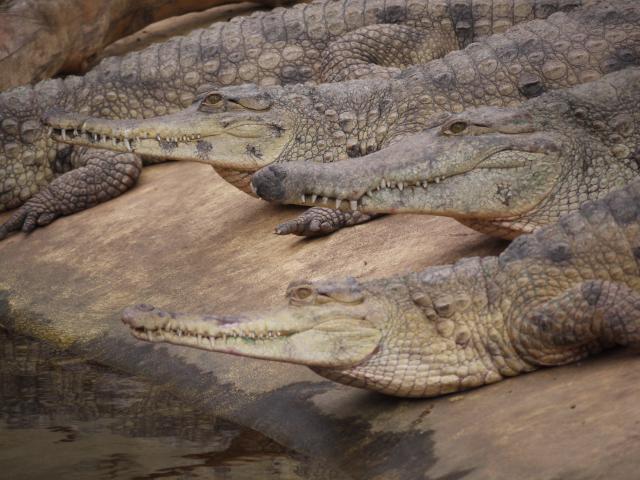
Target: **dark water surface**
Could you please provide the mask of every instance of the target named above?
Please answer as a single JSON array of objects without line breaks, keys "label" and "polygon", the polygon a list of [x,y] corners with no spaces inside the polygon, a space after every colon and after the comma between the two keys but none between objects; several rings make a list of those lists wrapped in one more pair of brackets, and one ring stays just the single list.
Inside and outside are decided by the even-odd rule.
[{"label": "dark water surface", "polygon": [[30,479],[297,479],[335,478],[319,463],[284,447],[255,431],[219,418],[186,404],[170,392],[137,378],[118,373],[52,348],[46,344],[0,330],[0,478],[13,480]]}]

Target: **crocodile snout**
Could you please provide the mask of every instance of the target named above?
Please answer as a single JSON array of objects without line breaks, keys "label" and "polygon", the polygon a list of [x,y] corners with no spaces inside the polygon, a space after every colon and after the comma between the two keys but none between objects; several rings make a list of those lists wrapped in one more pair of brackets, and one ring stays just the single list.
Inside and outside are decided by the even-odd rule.
[{"label": "crocodile snout", "polygon": [[251,186],[256,195],[267,201],[280,201],[285,200],[285,188],[284,181],[287,175],[285,170],[280,165],[271,165],[260,170],[253,175],[251,182]]}]

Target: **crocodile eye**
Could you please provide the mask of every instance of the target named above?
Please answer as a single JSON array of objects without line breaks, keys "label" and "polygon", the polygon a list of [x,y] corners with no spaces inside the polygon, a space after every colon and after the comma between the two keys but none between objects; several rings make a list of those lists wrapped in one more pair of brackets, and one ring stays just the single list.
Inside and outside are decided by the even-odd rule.
[{"label": "crocodile eye", "polygon": [[299,286],[295,287],[291,287],[288,292],[287,296],[292,304],[305,304],[312,303],[315,298],[315,290],[308,286]]},{"label": "crocodile eye", "polygon": [[223,99],[222,95],[221,95],[217,93],[212,93],[208,95],[202,100],[201,105],[206,106],[213,107],[218,106],[222,103]]},{"label": "crocodile eye", "polygon": [[444,131],[445,134],[455,134],[453,135],[459,134],[463,132],[467,129],[468,125],[466,122],[460,121],[456,121],[448,126]]},{"label": "crocodile eye", "polygon": [[294,291],[294,295],[297,299],[301,299],[302,300],[307,298],[311,296],[313,293],[312,289],[306,287],[303,287],[299,288]]}]

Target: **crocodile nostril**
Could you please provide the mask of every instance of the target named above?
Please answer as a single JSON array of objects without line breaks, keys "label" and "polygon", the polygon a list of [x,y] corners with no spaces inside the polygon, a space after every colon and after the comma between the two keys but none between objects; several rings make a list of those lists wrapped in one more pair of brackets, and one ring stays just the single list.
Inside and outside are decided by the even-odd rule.
[{"label": "crocodile nostril", "polygon": [[251,185],[254,192],[263,199],[269,201],[280,201],[285,199],[285,193],[284,180],[287,174],[281,166],[277,165],[271,165],[258,171],[252,176]]}]

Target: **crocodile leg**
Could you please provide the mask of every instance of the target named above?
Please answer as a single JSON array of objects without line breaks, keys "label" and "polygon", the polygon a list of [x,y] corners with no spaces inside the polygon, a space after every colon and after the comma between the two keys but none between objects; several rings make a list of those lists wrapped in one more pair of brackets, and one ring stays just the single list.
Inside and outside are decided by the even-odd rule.
[{"label": "crocodile leg", "polygon": [[548,366],[570,363],[614,345],[633,346],[640,346],[640,294],[621,283],[599,280],[589,280],[578,285],[532,309],[520,320],[515,321],[512,325],[512,340],[517,350],[525,360],[537,365]]},{"label": "crocodile leg", "polygon": [[125,192],[136,183],[142,168],[142,163],[139,157],[133,154],[90,149],[81,149],[74,153],[74,162],[78,167],[58,177],[19,207],[5,223],[0,226],[0,241],[11,232],[19,230],[30,232],[38,227],[47,225],[60,216],[68,215],[91,207],[116,197]]},{"label": "crocodile leg", "polygon": [[290,234],[309,237],[326,235],[336,231],[342,228],[354,226],[366,222],[379,216],[375,214],[367,214],[357,211],[345,211],[319,207],[312,207],[294,219],[279,224],[275,229],[275,233],[279,235],[286,235]]}]

